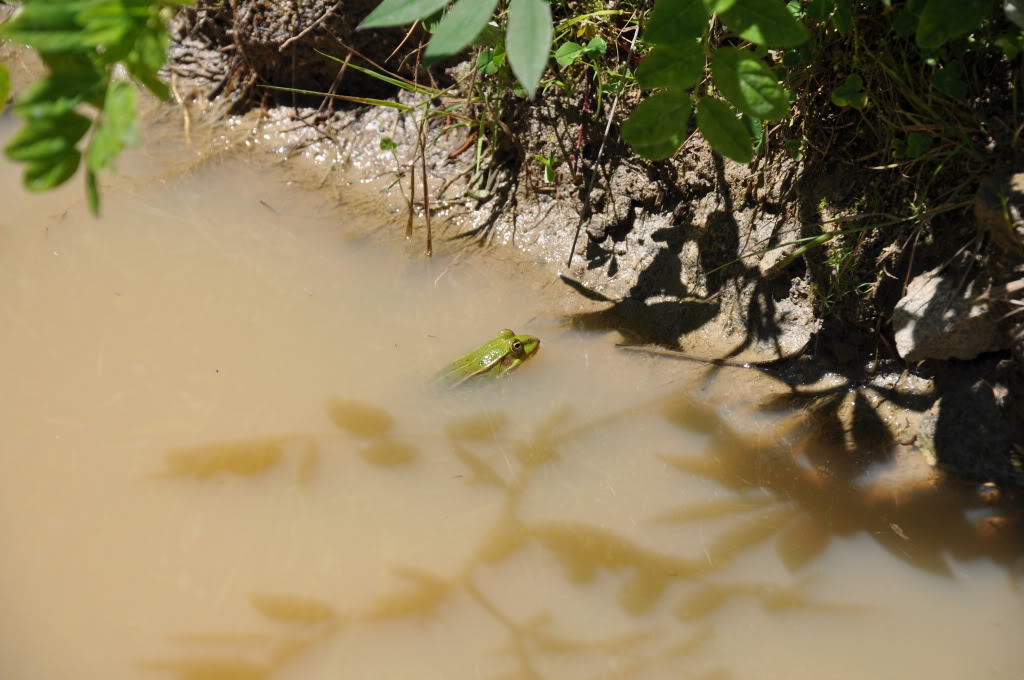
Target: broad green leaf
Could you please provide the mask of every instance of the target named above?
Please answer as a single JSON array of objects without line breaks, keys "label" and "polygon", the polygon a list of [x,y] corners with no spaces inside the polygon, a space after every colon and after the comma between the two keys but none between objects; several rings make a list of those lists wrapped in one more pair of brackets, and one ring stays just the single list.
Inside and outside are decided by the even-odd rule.
[{"label": "broad green leaf", "polygon": [[778,0],[740,0],[728,10],[719,15],[724,24],[744,39],[756,44],[774,47],[789,47],[798,45],[809,39],[809,33],[805,25],[799,20]]},{"label": "broad green leaf", "polygon": [[862,109],[866,106],[868,99],[867,95],[862,91],[863,83],[862,77],[858,74],[850,74],[841,86],[834,89],[830,96],[834,104],[843,107],[849,107],[857,109]]},{"label": "broad green leaf", "polygon": [[687,89],[695,86],[703,75],[705,67],[705,56],[701,45],[694,40],[675,45],[658,45],[645,58],[636,70],[636,79],[641,88],[650,89],[664,88]]},{"label": "broad green leaf", "polygon": [[40,51],[57,53],[87,49],[90,45],[83,39],[81,27],[76,21],[78,13],[94,5],[94,0],[83,0],[59,2],[42,2],[38,1],[25,3],[10,21],[0,28],[0,38],[26,44]]},{"label": "broad green leaf", "polygon": [[804,7],[804,13],[806,17],[814,21],[823,21],[828,18],[834,8],[833,0],[810,0]]},{"label": "broad green leaf", "polygon": [[676,91],[665,91],[649,96],[639,104],[622,126],[621,135],[636,153],[651,160],[660,160],[672,156],[686,139],[689,116],[692,104],[689,94]]},{"label": "broad green leaf", "polygon": [[507,46],[509,66],[528,95],[532,98],[545,68],[552,40],[553,27],[550,6],[546,0],[511,0],[508,11]]},{"label": "broad green leaf", "polygon": [[104,75],[86,61],[87,69],[74,69],[55,71],[45,78],[36,81],[19,96],[14,106],[15,113],[24,118],[41,118],[58,116],[73,110],[83,102],[97,103],[102,101],[104,86]]},{"label": "broad green leaf", "polygon": [[169,100],[170,94],[168,87],[159,77],[158,73],[166,61],[167,49],[169,38],[166,31],[162,25],[153,26],[148,24],[136,37],[132,50],[123,60],[128,71],[153,94],[165,101]]},{"label": "broad green leaf", "polygon": [[950,39],[973,30],[979,23],[991,13],[992,0],[928,0],[921,13],[916,32],[916,42],[920,48],[937,48]]},{"label": "broad green leaf", "polygon": [[736,0],[702,0],[705,10],[709,14],[725,12],[735,4]]},{"label": "broad green leaf", "polygon": [[914,132],[908,135],[906,142],[906,157],[913,159],[919,157],[929,150],[932,144],[932,139],[928,135]]},{"label": "broad green leaf", "polygon": [[562,44],[554,54],[556,61],[560,66],[567,66],[576,61],[584,52],[585,48],[577,43],[573,42],[567,42]]},{"label": "broad green leaf", "polygon": [[506,53],[503,48],[499,47],[492,49],[483,49],[477,59],[476,67],[482,75],[492,75],[498,71],[505,63],[506,59]]},{"label": "broad green leaf", "polygon": [[140,24],[133,20],[120,3],[108,1],[96,3],[79,13],[75,20],[82,26],[82,39],[90,46],[102,46],[102,57],[104,62],[111,63],[123,59],[131,49],[134,35]]},{"label": "broad green leaf", "polygon": [[759,155],[763,150],[765,142],[764,128],[763,121],[757,118],[747,115],[742,115],[740,121],[747,132],[754,147],[754,156]]},{"label": "broad green leaf", "polygon": [[753,157],[750,135],[747,129],[737,117],[736,111],[723,101],[708,97],[702,97],[697,104],[696,117],[699,130],[713,150],[737,162],[748,163]]},{"label": "broad green leaf", "polygon": [[26,168],[23,179],[25,187],[32,191],[44,191],[60,185],[75,174],[80,162],[81,154],[77,149],[70,149],[62,153],[44,160],[34,161],[29,163]]},{"label": "broad green leaf", "polygon": [[448,0],[384,0],[359,24],[358,29],[362,29],[400,25],[410,23],[428,16],[439,10],[448,4]]},{"label": "broad green leaf", "polygon": [[595,37],[587,44],[585,51],[588,55],[596,57],[604,56],[607,51],[607,44],[605,40],[599,37]]},{"label": "broad green leaf", "polygon": [[424,54],[425,61],[429,64],[457,54],[468,45],[474,41],[487,24],[494,12],[498,0],[459,0],[444,16],[438,24]]},{"label": "broad green leaf", "polygon": [[5,67],[0,63],[0,115],[6,110],[7,99],[10,97],[11,83],[9,75]]},{"label": "broad green leaf", "polygon": [[890,23],[892,29],[895,34],[901,37],[907,37],[915,33],[918,22],[918,15],[905,9],[894,14]]},{"label": "broad green leaf", "polygon": [[96,173],[108,167],[112,160],[118,156],[126,145],[132,145],[138,143],[137,94],[135,88],[130,83],[118,82],[109,86],[99,126],[91,139],[87,153],[88,168]]},{"label": "broad green leaf", "polygon": [[75,144],[82,138],[91,126],[91,120],[77,113],[69,112],[60,116],[28,120],[24,124],[6,145],[5,152],[9,158],[16,161],[41,162],[65,154],[74,148]]},{"label": "broad green leaf", "polygon": [[967,89],[966,76],[963,64],[960,60],[954,60],[931,74],[931,85],[943,93],[954,99],[962,100],[967,96]]},{"label": "broad green leaf", "polygon": [[1004,5],[1004,11],[1008,19],[1019,27],[1024,28],[1024,10],[1022,10],[1023,3],[1019,0],[1005,0]]},{"label": "broad green leaf", "polygon": [[652,44],[678,44],[684,41],[701,37],[709,20],[709,13],[705,8],[703,0],[656,0],[655,5],[642,36],[643,40]]},{"label": "broad green leaf", "polygon": [[723,96],[741,112],[762,120],[778,120],[789,114],[789,102],[785,91],[779,83],[775,74],[765,63],[746,50],[729,47],[717,49],[711,59],[711,68],[713,83]]},{"label": "broad green leaf", "polygon": [[838,32],[842,35],[848,35],[852,27],[853,21],[852,9],[849,0],[835,0],[835,11],[832,17],[833,24]]}]

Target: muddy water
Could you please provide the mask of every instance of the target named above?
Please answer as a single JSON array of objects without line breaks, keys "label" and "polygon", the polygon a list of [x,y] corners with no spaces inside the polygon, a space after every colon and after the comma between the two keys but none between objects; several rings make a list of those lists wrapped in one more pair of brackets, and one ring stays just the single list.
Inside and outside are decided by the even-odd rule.
[{"label": "muddy water", "polygon": [[[156,678],[209,679],[749,678],[1021,678],[1024,595],[1014,571],[1022,545],[969,497],[927,485],[895,486],[837,465],[805,437],[780,441],[777,427],[746,410],[748,372],[660,364],[612,349],[612,338],[574,335],[555,319],[543,286],[509,264],[470,257],[424,260],[415,248],[353,235],[401,227],[336,209],[241,161],[213,164],[185,174],[160,174],[141,157],[127,164],[137,179],[109,185],[103,220],[85,217],[78,187],[43,197],[20,194],[11,167],[0,170],[5,197],[0,240],[0,677],[12,680]],[[423,387],[434,369],[505,326],[542,337],[542,350],[511,382],[446,396]]]}]

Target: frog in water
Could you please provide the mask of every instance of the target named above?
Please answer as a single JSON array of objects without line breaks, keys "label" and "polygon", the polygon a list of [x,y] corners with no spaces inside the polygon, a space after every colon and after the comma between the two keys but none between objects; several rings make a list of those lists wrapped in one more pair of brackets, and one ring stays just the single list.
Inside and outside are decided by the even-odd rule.
[{"label": "frog in water", "polygon": [[537,353],[541,342],[538,338],[528,335],[518,335],[508,329],[501,329],[496,337],[481,345],[469,353],[447,365],[436,374],[434,382],[450,388],[454,388],[469,382],[482,382],[508,375]]}]

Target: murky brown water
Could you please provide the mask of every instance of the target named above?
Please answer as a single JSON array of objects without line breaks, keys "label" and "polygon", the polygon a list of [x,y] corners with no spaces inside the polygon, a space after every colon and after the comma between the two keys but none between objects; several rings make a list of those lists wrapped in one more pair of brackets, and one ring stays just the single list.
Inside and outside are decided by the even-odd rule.
[{"label": "murky brown water", "polygon": [[[146,179],[114,183],[101,221],[85,217],[78,184],[56,195],[22,196],[12,167],[0,169],[6,202],[0,222],[0,531],[0,676],[6,680],[173,678],[193,680],[466,678],[943,679],[1024,677],[1024,595],[1010,568],[1022,558],[1019,537],[984,537],[966,498],[947,491],[857,485],[827,466],[817,451],[778,445],[775,436],[729,400],[711,406],[677,380],[648,358],[613,350],[610,339],[568,333],[540,304],[535,282],[508,266],[473,259],[424,261],[416,248],[380,247],[351,237],[372,227],[240,162],[208,167],[184,176],[147,175],[138,160],[127,165]],[[423,387],[433,370],[504,326],[543,337],[542,351],[510,382],[488,389],[441,396]],[[748,393],[726,369],[718,393],[742,402]]]}]

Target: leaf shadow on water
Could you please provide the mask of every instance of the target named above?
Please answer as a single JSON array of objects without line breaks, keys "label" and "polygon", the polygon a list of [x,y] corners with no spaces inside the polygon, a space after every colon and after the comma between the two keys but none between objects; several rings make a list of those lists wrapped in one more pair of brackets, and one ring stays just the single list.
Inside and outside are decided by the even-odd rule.
[{"label": "leaf shadow on water", "polygon": [[[401,620],[441,620],[454,600],[474,602],[504,633],[506,643],[494,651],[511,665],[502,677],[541,679],[555,677],[543,667],[554,659],[616,660],[613,670],[580,678],[632,678],[647,671],[684,668],[699,678],[730,678],[733,672],[723,667],[694,668],[715,636],[715,615],[733,601],[750,601],[772,616],[797,611],[827,615],[861,615],[866,609],[857,603],[820,601],[812,594],[814,574],[807,571],[835,538],[863,534],[910,566],[952,578],[946,555],[962,560],[984,557],[1009,569],[1024,555],[1021,527],[971,519],[969,510],[988,509],[974,494],[939,484],[892,491],[857,484],[862,468],[835,466],[821,452],[837,448],[829,401],[840,394],[816,395],[802,414],[779,419],[768,437],[737,432],[716,410],[681,391],[644,401],[580,423],[565,405],[517,438],[508,412],[491,410],[447,422],[440,438],[467,473],[460,478],[465,485],[493,489],[501,502],[500,511],[467,560],[452,574],[438,574],[414,565],[390,565],[401,586],[363,605],[340,606],[309,595],[253,593],[249,604],[276,628],[272,633],[210,632],[173,636],[168,640],[191,651],[140,663],[142,669],[169,673],[182,680],[256,680],[270,677],[352,629]],[[670,529],[708,520],[732,520],[706,543],[701,557],[683,556],[587,521],[527,518],[523,512],[524,497],[547,473],[547,465],[582,454],[570,447],[640,417],[653,417],[705,438],[706,444],[683,453],[647,454],[676,473],[713,482],[733,495],[668,507],[645,518],[648,525]],[[528,548],[539,549],[560,566],[568,583],[584,585],[611,578],[618,584],[612,605],[635,620],[635,628],[627,633],[601,637],[574,637],[558,625],[558,612],[543,608],[525,617],[510,615],[482,583],[491,570],[525,555]],[[249,449],[236,442],[169,452],[167,477],[205,482],[219,473],[252,478],[285,464],[292,450],[300,473],[319,439],[311,434],[253,440]],[[395,434],[397,423],[387,410],[346,398],[328,403],[329,418],[350,438],[356,455],[375,447],[418,452]],[[721,572],[771,540],[782,565],[799,576],[790,584],[723,580]],[[666,601],[679,626],[652,623],[648,616]],[[766,409],[792,409],[794,396],[786,393]],[[395,470],[391,461],[362,456],[365,462]],[[856,417],[865,409],[856,395],[849,401]],[[401,465],[421,465],[424,457],[403,457]],[[824,423],[814,423],[818,412],[825,413]]]}]

